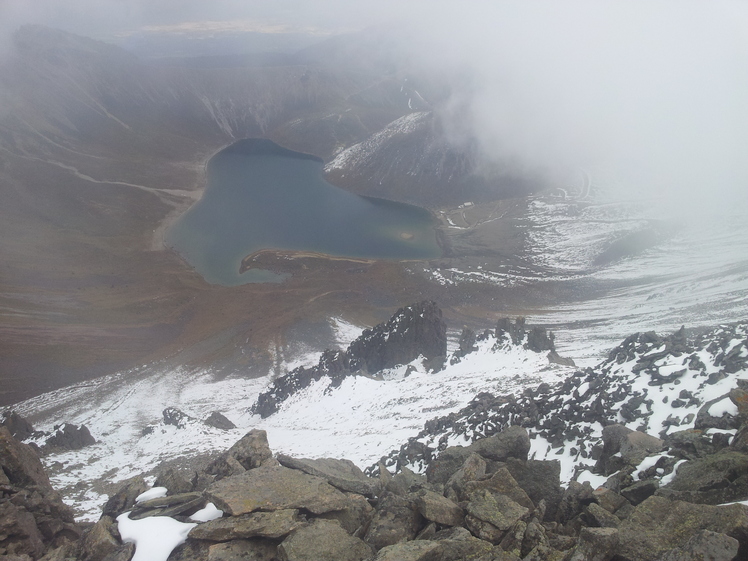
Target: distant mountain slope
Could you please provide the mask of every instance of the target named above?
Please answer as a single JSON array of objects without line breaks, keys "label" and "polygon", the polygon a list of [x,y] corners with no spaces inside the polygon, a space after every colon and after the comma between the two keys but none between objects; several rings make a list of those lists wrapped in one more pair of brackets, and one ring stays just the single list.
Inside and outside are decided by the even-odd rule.
[{"label": "distant mountain slope", "polygon": [[406,115],[392,122],[363,141],[340,152],[326,167],[327,177],[336,184],[359,193],[433,207],[456,205],[469,201],[479,202],[526,195],[542,188],[542,182],[522,177],[510,170],[491,169],[481,159],[475,147],[459,147],[452,145],[441,128],[437,116],[431,111],[418,111]]}]

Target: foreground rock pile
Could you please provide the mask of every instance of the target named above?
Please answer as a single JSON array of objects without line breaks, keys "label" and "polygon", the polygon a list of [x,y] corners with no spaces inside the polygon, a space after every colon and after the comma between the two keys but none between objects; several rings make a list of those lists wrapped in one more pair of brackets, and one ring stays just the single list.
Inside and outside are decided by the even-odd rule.
[{"label": "foreground rock pile", "polygon": [[[743,558],[748,550],[748,506],[737,504],[722,506],[699,504],[657,495],[643,498],[621,492],[614,479],[599,489],[573,482],[565,489],[560,485],[558,461],[527,460],[531,440],[523,427],[513,426],[491,437],[478,440],[468,447],[451,447],[440,453],[423,476],[405,468],[393,475],[380,464],[378,477],[369,477],[349,461],[333,459],[304,459],[272,454],[265,432],[254,429],[202,471],[181,472],[172,468],[162,471],[154,484],[165,488],[166,496],[136,501],[149,488],[141,476],[129,480],[107,501],[100,520],[83,531],[49,487],[34,452],[0,428],[3,474],[9,475],[0,504],[0,558],[15,561],[77,559],[83,561],[130,561],[134,554],[148,560],[148,552],[136,550],[132,543],[121,543],[120,530],[123,515],[138,521],[174,519],[187,522],[210,502],[224,512],[219,518],[189,526],[186,540],[169,554],[170,561],[214,561],[244,559],[259,561],[448,561],[469,560],[492,561],[622,561],[719,559],[726,561]],[[647,447],[624,430],[620,446]]]}]

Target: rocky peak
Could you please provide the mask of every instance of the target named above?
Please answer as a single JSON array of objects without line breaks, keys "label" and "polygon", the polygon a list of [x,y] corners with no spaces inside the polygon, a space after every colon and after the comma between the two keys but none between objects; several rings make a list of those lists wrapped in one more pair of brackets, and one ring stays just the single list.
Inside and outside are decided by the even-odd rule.
[{"label": "rocky peak", "polygon": [[440,308],[432,301],[425,301],[401,308],[386,322],[366,330],[350,345],[347,351],[352,372],[362,371],[368,373],[375,373],[383,369],[410,362],[420,356],[430,359],[446,355],[446,326]]},{"label": "rocky peak", "polygon": [[296,391],[308,387],[312,382],[328,376],[333,387],[339,385],[346,376],[353,374],[375,374],[384,369],[408,363],[422,356],[427,359],[439,359],[446,356],[446,326],[440,308],[432,301],[423,301],[397,310],[389,320],[363,332],[358,338],[351,343],[346,351],[329,349],[323,352],[317,365],[311,368],[299,367],[275,380],[267,391],[261,394],[250,410],[264,418],[276,412],[280,404]]}]

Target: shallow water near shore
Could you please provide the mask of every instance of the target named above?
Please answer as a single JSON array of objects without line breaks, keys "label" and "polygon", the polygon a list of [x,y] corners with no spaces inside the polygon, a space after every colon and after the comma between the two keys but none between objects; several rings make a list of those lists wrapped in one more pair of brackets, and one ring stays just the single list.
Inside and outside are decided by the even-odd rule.
[{"label": "shallow water near shore", "polygon": [[355,195],[327,183],[322,176],[323,161],[315,157],[285,149],[267,140],[251,139],[240,141],[223,150],[211,159],[208,166],[208,185],[202,198],[177,220],[165,236],[166,244],[178,251],[209,283],[231,286],[254,282],[280,282],[284,277],[270,271],[255,269],[240,274],[242,258],[263,249],[322,253],[339,257],[408,260],[437,258],[442,254],[436,239],[435,220],[427,210],[410,205]]}]

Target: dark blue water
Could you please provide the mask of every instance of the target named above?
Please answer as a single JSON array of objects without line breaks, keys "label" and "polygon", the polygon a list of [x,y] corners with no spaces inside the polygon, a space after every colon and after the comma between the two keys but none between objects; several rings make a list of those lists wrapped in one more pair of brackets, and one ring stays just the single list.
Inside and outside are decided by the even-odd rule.
[{"label": "dark blue water", "polygon": [[267,140],[252,139],[239,141],[215,155],[208,164],[208,185],[202,198],[185,213],[166,234],[167,244],[174,248],[210,283],[230,286],[253,282],[274,282],[282,278],[268,271],[252,270],[239,274],[242,259],[260,249],[275,249],[319,252],[336,256],[403,260],[436,258],[442,254],[436,240],[435,221],[428,211],[415,206],[358,196],[327,183],[322,176],[323,162],[315,157],[287,150]]}]

